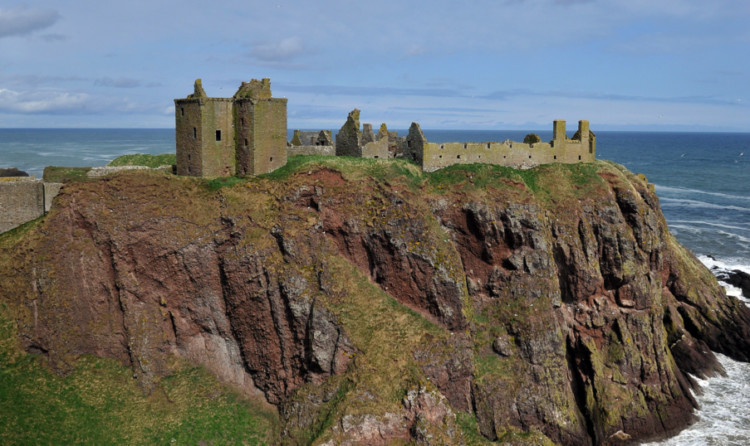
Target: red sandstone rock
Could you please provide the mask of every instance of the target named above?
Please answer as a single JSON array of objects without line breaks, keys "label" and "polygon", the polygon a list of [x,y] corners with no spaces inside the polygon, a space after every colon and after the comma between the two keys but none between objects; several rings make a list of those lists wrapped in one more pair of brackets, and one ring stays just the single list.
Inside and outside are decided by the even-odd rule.
[{"label": "red sandstone rock", "polygon": [[[538,432],[561,444],[605,444],[663,435],[683,428],[692,418],[689,372],[699,376],[722,372],[709,348],[747,362],[750,349],[750,310],[735,299],[727,299],[711,274],[668,233],[656,196],[644,181],[605,163],[583,199],[567,190],[537,196],[516,179],[473,193],[459,186],[445,194],[405,188],[397,181],[354,181],[335,171],[310,166],[280,184],[266,180],[212,193],[193,180],[131,173],[65,188],[54,210],[0,262],[0,298],[16,310],[20,337],[27,350],[46,354],[52,366],[63,373],[78,356],[86,353],[117,358],[130,366],[147,391],[169,371],[173,354],[205,366],[223,380],[279,406],[289,433],[315,424],[323,407],[336,419],[321,439],[376,444],[406,437],[428,445],[439,431],[451,442],[461,442],[453,410],[475,414],[481,434],[493,441],[508,432]],[[402,404],[384,403],[376,413],[351,413],[363,401],[380,401],[363,377],[372,366],[365,343],[352,341],[352,327],[341,322],[354,298],[331,272],[342,258],[394,299],[436,325],[415,349],[398,352],[434,390],[415,385],[405,391]]]}]

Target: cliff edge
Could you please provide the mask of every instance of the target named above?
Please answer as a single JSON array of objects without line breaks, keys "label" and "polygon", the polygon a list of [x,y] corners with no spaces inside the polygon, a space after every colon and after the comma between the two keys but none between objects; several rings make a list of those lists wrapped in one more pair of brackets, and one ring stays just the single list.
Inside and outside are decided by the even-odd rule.
[{"label": "cliff edge", "polygon": [[722,372],[711,350],[746,362],[750,357],[750,310],[734,298],[727,298],[711,273],[670,235],[651,184],[614,163],[551,164],[524,171],[485,165],[456,166],[425,174],[417,166],[397,160],[296,157],[278,172],[243,181],[184,178],[156,172],[124,172],[62,188],[49,215],[23,230],[0,238],[0,302],[16,323],[22,348],[44,356],[54,370],[65,374],[84,353],[114,358],[129,366],[144,392],[153,392],[172,371],[175,356],[200,364],[247,395],[277,407],[284,427],[279,442],[327,444],[385,444],[396,440],[423,444],[478,444],[499,439],[519,443],[616,444],[674,433],[691,422],[695,405],[691,375],[704,376]]}]

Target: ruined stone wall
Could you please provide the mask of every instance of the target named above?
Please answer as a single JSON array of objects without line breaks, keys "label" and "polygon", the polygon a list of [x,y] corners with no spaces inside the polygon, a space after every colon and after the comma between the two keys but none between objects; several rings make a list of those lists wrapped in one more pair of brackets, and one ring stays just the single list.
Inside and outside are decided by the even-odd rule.
[{"label": "ruined stone wall", "polygon": [[335,147],[332,145],[291,145],[287,147],[287,152],[288,156],[303,155],[312,155],[335,156]]},{"label": "ruined stone wall", "polygon": [[200,99],[175,99],[175,106],[176,130],[176,162],[178,175],[193,176],[198,176],[202,175],[202,160],[201,141],[203,132],[201,120],[201,103]]},{"label": "ruined stone wall", "polygon": [[352,156],[356,157],[361,156],[360,148],[361,140],[360,122],[359,121],[360,112],[357,108],[349,113],[346,121],[337,134],[335,144],[337,156]]},{"label": "ruined stone wall", "polygon": [[27,222],[42,216],[50,209],[53,199],[63,185],[59,183],[45,183],[40,180],[26,177],[0,178],[0,233],[7,231]]},{"label": "ruined stone wall", "polygon": [[411,160],[422,166],[423,166],[423,162],[425,146],[427,143],[426,139],[419,125],[419,124],[413,122],[410,127],[409,132],[406,138],[406,142],[403,148],[403,154],[404,158]]},{"label": "ruined stone wall", "polygon": [[595,159],[594,155],[578,141],[568,141],[564,144],[553,146],[547,143],[528,144],[508,141],[500,143],[496,142],[472,143],[425,143],[422,165],[424,171],[434,171],[451,165],[477,163],[494,164],[517,168],[528,168],[550,163],[567,163],[590,162]]},{"label": "ruined stone wall", "polygon": [[252,155],[252,149],[254,141],[254,127],[253,123],[254,115],[254,101],[250,100],[239,100],[234,103],[235,123],[236,176],[252,175],[255,170],[254,159]]},{"label": "ruined stone wall", "polygon": [[44,206],[45,213],[50,211],[53,199],[57,196],[63,185],[62,183],[53,183],[43,182],[45,208]]},{"label": "ruined stone wall", "polygon": [[233,100],[224,98],[207,98],[202,101],[201,114],[201,125],[203,129],[201,137],[203,150],[202,157],[202,176],[212,177],[217,176],[231,176],[235,174],[236,164]]},{"label": "ruined stone wall", "polygon": [[390,157],[389,146],[389,141],[387,137],[382,139],[366,143],[364,146],[360,147],[360,156],[364,158],[374,158],[387,159]]},{"label": "ruined stone wall", "polygon": [[284,166],[287,161],[287,98],[271,98],[269,99],[253,100],[237,99],[236,104],[239,125],[237,134],[238,148],[238,175],[256,175],[270,172]]},{"label": "ruined stone wall", "polygon": [[415,129],[412,137],[413,124],[410,133],[411,138],[407,137],[407,144],[414,146],[407,149],[409,157],[420,164],[424,170],[428,172],[456,164],[486,163],[524,169],[550,163],[566,163],[591,162],[595,160],[595,144],[590,134],[587,121],[579,121],[579,132],[582,136],[580,140],[570,140],[565,134],[565,121],[554,121],[554,140],[550,143],[543,142],[531,144],[510,141],[500,142],[485,142],[481,143],[469,142],[434,143],[424,142],[420,160],[419,143],[421,139]]}]

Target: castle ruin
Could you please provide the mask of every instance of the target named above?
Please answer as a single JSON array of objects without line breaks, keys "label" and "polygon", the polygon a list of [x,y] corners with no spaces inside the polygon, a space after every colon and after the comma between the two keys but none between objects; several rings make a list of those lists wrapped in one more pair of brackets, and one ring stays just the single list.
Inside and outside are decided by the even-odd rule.
[{"label": "castle ruin", "polygon": [[286,165],[288,155],[330,155],[385,159],[390,158],[406,158],[418,164],[425,171],[431,172],[455,164],[485,163],[524,169],[550,163],[568,163],[591,162],[595,160],[596,137],[590,130],[588,121],[582,120],[578,122],[578,131],[570,139],[566,134],[566,121],[558,120],[553,121],[553,139],[549,142],[515,142],[508,140],[501,142],[460,142],[434,143],[427,141],[419,125],[413,122],[406,137],[399,137],[396,132],[390,132],[384,123],[375,134],[372,125],[365,122],[360,130],[360,110],[353,109],[336,135],[335,142],[330,131],[311,132],[295,131],[293,138],[287,144],[287,99],[272,98],[269,78],[243,83],[232,98],[209,98],[202,87],[200,79],[196,80],[193,93],[184,99],[175,99],[177,158],[177,174],[204,177],[257,175],[270,172]]},{"label": "castle ruin", "polygon": [[335,155],[334,139],[330,130],[320,130],[320,132],[295,130],[292,139],[289,143],[287,148],[288,156],[303,155],[318,155],[331,156]]},{"label": "castle ruin", "polygon": [[406,141],[404,156],[420,165],[424,171],[431,172],[455,164],[485,163],[525,169],[543,164],[593,162],[595,158],[596,138],[594,133],[589,130],[589,121],[583,120],[579,121],[578,130],[571,139],[566,136],[566,121],[556,119],[553,123],[553,139],[549,142],[526,143],[509,141],[499,142],[463,142],[431,143],[427,141],[417,123],[412,123]]},{"label": "castle ruin", "polygon": [[260,81],[253,79],[249,83],[243,82],[232,98],[213,98],[206,95],[200,79],[195,80],[194,93],[183,99],[175,99],[177,175],[212,177],[219,176],[245,176],[267,173],[285,165],[287,161],[287,98],[272,98],[270,86],[270,80],[266,78]]},{"label": "castle ruin", "polygon": [[399,139],[396,133],[388,131],[385,123],[382,124],[377,134],[373,133],[372,125],[368,123],[364,123],[360,131],[360,110],[354,109],[349,113],[346,121],[339,131],[336,136],[336,156],[349,156],[369,158],[393,158],[400,157],[404,140],[403,138]]}]

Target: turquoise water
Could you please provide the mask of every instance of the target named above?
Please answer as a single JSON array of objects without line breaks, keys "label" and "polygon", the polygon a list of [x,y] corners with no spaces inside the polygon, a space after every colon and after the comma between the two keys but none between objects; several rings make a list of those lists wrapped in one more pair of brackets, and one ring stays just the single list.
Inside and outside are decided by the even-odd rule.
[{"label": "turquoise water", "polygon": [[[695,133],[597,132],[597,158],[611,160],[624,165],[633,172],[642,173],[654,184],[671,231],[706,264],[742,269],[750,274],[750,133]],[[130,153],[161,154],[175,151],[174,129],[134,129],[58,130],[0,129],[0,167],[16,167],[40,178],[45,166],[101,166],[117,156]],[[741,445],[750,444],[750,396],[750,366],[721,357],[729,377],[704,381],[703,395],[697,398],[701,403],[700,422],[664,444],[674,445],[733,444]],[[467,141],[481,142],[510,140],[521,141],[526,132],[503,131],[424,130],[427,139],[434,142]],[[551,131],[536,132],[545,140],[551,140]]]}]

